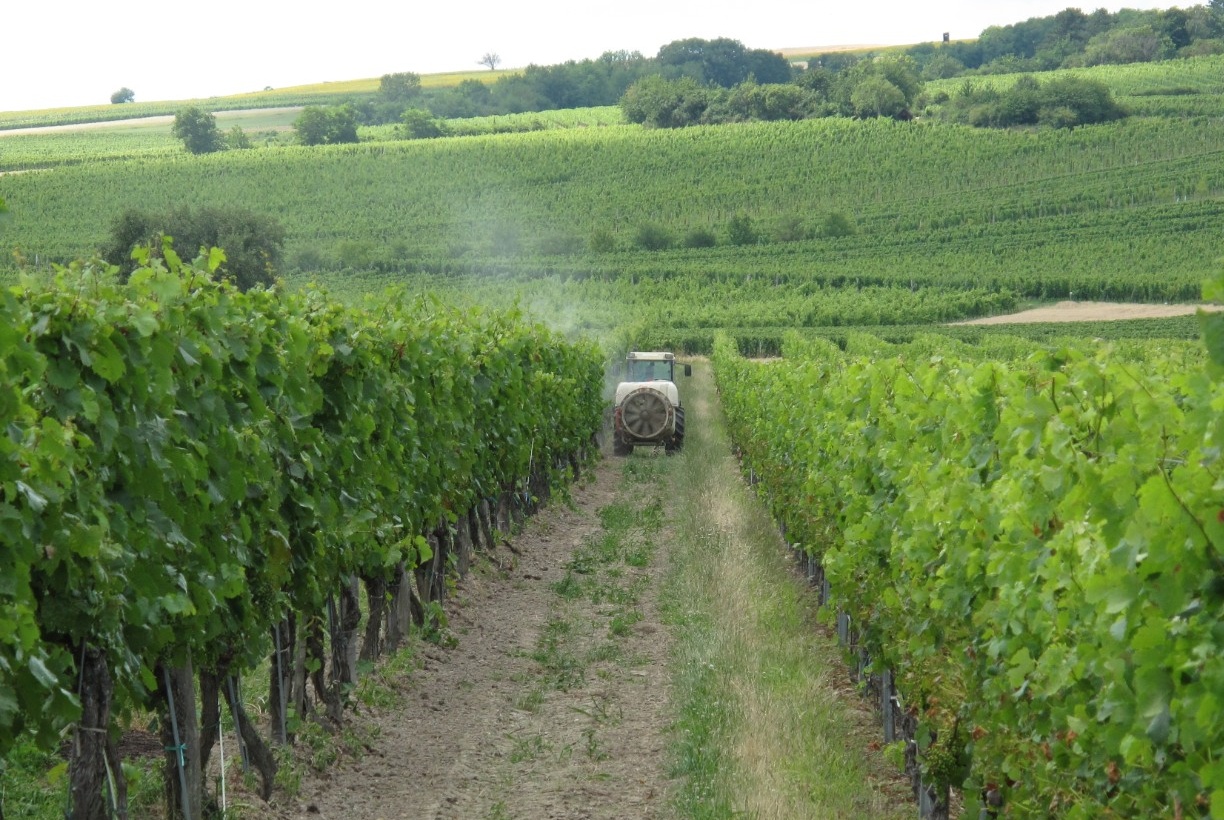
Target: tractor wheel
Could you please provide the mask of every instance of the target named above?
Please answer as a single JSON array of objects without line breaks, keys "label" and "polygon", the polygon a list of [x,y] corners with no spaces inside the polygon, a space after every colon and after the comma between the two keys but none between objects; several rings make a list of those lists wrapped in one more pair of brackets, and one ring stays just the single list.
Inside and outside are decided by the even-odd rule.
[{"label": "tractor wheel", "polygon": [[633,450],[633,445],[625,442],[619,432],[613,434],[613,454],[617,456],[628,456],[632,454]]},{"label": "tractor wheel", "polygon": [[666,451],[672,453],[679,452],[683,447],[685,432],[685,415],[683,407],[676,407],[675,412],[674,433],[671,439],[666,446]]}]

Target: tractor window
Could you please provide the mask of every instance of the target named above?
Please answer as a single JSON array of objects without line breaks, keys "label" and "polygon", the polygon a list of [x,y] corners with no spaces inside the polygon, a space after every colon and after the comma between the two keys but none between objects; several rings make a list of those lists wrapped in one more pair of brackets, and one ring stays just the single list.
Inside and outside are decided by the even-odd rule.
[{"label": "tractor window", "polygon": [[672,369],[671,362],[661,361],[631,360],[629,364],[629,381],[672,380]]}]

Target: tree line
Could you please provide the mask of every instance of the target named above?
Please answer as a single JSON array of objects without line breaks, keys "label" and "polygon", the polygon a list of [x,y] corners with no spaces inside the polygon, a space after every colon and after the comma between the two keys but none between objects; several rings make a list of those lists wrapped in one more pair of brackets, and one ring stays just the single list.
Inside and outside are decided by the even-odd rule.
[{"label": "tree line", "polygon": [[[419,73],[403,72],[383,75],[377,93],[356,97],[341,106],[308,106],[295,124],[296,140],[305,145],[357,142],[358,126],[398,123],[405,138],[429,138],[447,135],[446,120],[550,110],[621,105],[629,121],[657,127],[832,116],[909,118],[919,102],[923,81],[958,77],[1152,61],[1224,53],[1224,0],[1214,0],[1187,9],[1098,11],[1087,14],[1075,8],[1005,26],[990,26],[975,40],[923,44],[882,54],[834,52],[819,54],[797,66],[767,49],[749,49],[737,40],[689,38],[665,44],[653,58],[636,51],[609,51],[596,58],[548,66],[530,65],[522,72],[502,75],[491,83],[469,78],[450,88],[424,89]],[[1079,82],[1056,84],[1043,92],[1044,117],[1030,112],[1034,90],[1026,84],[1013,102],[985,99],[968,85],[944,117],[978,125],[1042,123],[1067,126],[1115,119],[1123,113],[1101,88]],[[222,135],[210,113],[193,106],[178,113],[174,132],[194,154],[252,146],[239,128]]]},{"label": "tree line", "polygon": [[[914,59],[926,80],[947,79],[963,75],[1015,73],[1163,60],[1224,53],[1224,0],[1211,0],[1206,4],[1183,9],[1147,10],[1125,9],[1112,13],[1102,8],[1087,14],[1077,8],[1068,8],[1053,15],[1035,17],[1010,25],[987,27],[976,39],[916,45],[902,52]],[[837,70],[847,62],[862,59],[860,55],[833,53],[814,56],[809,66]]]}]

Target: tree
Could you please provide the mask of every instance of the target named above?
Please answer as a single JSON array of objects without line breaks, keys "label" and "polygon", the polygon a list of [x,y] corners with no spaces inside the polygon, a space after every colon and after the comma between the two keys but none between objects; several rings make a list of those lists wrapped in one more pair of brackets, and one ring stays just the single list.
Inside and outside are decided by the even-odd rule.
[{"label": "tree", "polygon": [[728,238],[731,245],[740,246],[755,244],[759,241],[759,237],[753,225],[751,217],[745,214],[737,214],[728,221]]},{"label": "tree", "polygon": [[660,49],[657,58],[669,78],[688,76],[703,84],[711,84],[726,88],[730,88],[751,78],[762,84],[786,83],[791,81],[792,74],[789,62],[778,53],[763,49],[748,50],[738,41],[726,38],[707,40],[698,37],[670,42]]},{"label": "tree", "polygon": [[171,134],[182,140],[188,151],[194,154],[201,154],[215,152],[223,149],[223,139],[217,128],[215,116],[211,113],[194,106],[189,106],[179,111],[176,115]]},{"label": "tree", "polygon": [[833,238],[849,236],[855,233],[854,223],[844,214],[840,212],[830,212],[824,218],[821,224],[819,234],[824,237]]},{"label": "tree", "polygon": [[491,70],[496,70],[497,66],[501,63],[501,58],[496,52],[487,52],[482,56],[477,64],[486,66]]},{"label": "tree", "polygon": [[244,150],[254,148],[253,142],[243,129],[238,126],[234,126],[224,137],[225,146],[227,150]]},{"label": "tree", "polygon": [[875,75],[867,78],[854,87],[851,97],[851,102],[857,115],[861,117],[873,116],[877,117],[898,115],[905,107],[905,96],[898,87],[882,76]]},{"label": "tree", "polygon": [[426,139],[440,137],[446,135],[446,127],[445,120],[436,120],[428,110],[415,108],[409,108],[403,112],[402,120],[406,135],[410,139]]},{"label": "tree", "polygon": [[306,106],[293,124],[299,141],[302,145],[312,145],[354,143],[358,141],[356,118],[355,110],[351,106],[345,105],[330,109],[320,106]]},{"label": "tree", "polygon": [[1131,27],[1113,29],[1092,39],[1086,49],[1084,56],[1085,65],[1122,64],[1153,61],[1170,57],[1174,50],[1173,41],[1166,35],[1157,31],[1149,24]]},{"label": "tree", "polygon": [[691,77],[683,77],[677,80],[668,80],[658,75],[651,75],[643,78],[628,88],[619,103],[627,120],[633,123],[640,123],[647,126],[667,128],[682,127],[698,123],[710,103],[710,92]]},{"label": "tree", "polygon": [[125,211],[112,225],[110,242],[101,251],[108,263],[118,266],[125,275],[133,269],[132,250],[139,246],[149,246],[157,256],[162,252],[161,236],[169,236],[180,256],[189,257],[204,249],[215,247],[223,249],[226,259],[218,270],[219,276],[233,281],[238,288],[245,291],[253,287],[273,284],[280,266],[285,233],[283,228],[275,218],[241,208],[199,207],[183,206],[168,212],[156,213],[134,210]]},{"label": "tree", "polygon": [[1224,35],[1224,0],[1211,0],[1207,3],[1209,26],[1211,33],[1216,36]]},{"label": "tree", "polygon": [[453,88],[442,91],[431,98],[429,102],[429,109],[438,117],[454,119],[485,116],[496,112],[492,102],[492,95],[489,86],[477,79],[465,79]]},{"label": "tree", "polygon": [[405,103],[419,96],[422,90],[421,75],[410,72],[401,72],[399,73],[385,74],[380,79],[379,94],[390,102]]},{"label": "tree", "polygon": [[119,104],[128,103],[134,101],[135,96],[135,92],[131,89],[127,87],[122,87],[111,95],[110,100],[111,104]]},{"label": "tree", "polygon": [[592,234],[588,242],[588,247],[591,252],[596,253],[607,253],[615,251],[617,246],[616,239],[610,231],[604,228],[598,228]]},{"label": "tree", "polygon": [[674,240],[670,232],[664,227],[655,223],[646,222],[639,225],[634,234],[634,244],[641,249],[651,251],[666,250],[673,246]]},{"label": "tree", "polygon": [[714,233],[708,229],[704,228],[694,228],[685,235],[682,241],[682,246],[689,249],[715,247],[717,243],[716,237]]}]

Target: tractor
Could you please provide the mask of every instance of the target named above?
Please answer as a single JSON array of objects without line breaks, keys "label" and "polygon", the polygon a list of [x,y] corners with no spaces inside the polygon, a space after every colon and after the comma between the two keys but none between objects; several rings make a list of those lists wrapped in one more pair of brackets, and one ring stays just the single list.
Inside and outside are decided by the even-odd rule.
[{"label": "tractor", "polygon": [[[629,352],[626,361],[626,380],[617,385],[613,415],[613,453],[619,456],[631,455],[635,446],[663,447],[667,453],[676,453],[682,448],[685,434],[685,413],[675,381],[676,360],[672,352]],[[685,376],[691,376],[691,365],[685,363],[683,370]]]}]

